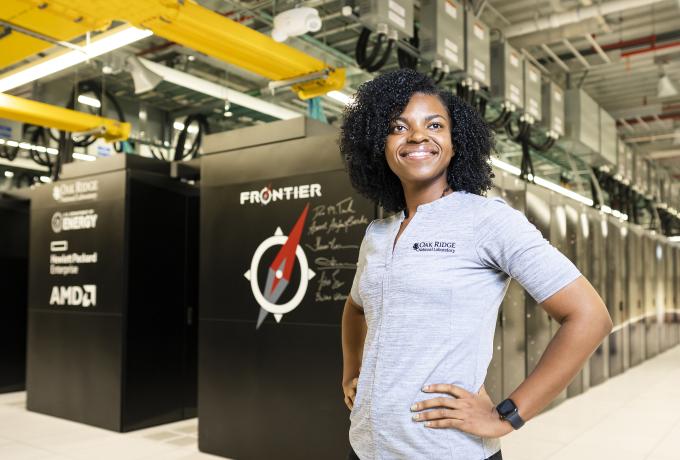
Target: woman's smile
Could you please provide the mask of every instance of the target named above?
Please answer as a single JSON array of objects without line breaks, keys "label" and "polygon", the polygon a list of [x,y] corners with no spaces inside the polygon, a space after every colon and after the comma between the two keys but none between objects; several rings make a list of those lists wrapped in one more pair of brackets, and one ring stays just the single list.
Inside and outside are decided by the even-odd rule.
[{"label": "woman's smile", "polygon": [[407,147],[400,151],[399,156],[404,159],[407,160],[419,161],[428,160],[435,158],[439,155],[439,150],[432,146],[418,146],[414,147]]}]

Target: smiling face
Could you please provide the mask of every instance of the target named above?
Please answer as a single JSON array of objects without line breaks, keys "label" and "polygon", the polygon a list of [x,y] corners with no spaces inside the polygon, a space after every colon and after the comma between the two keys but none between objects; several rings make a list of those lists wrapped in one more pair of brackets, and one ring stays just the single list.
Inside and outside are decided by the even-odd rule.
[{"label": "smiling face", "polygon": [[439,97],[435,95],[416,93],[412,97],[402,113],[390,122],[388,135],[386,141],[385,153],[387,162],[390,168],[399,178],[404,185],[420,187],[438,184],[443,188],[447,186],[446,177],[447,168],[454,154],[451,136],[451,121],[447,109]]}]

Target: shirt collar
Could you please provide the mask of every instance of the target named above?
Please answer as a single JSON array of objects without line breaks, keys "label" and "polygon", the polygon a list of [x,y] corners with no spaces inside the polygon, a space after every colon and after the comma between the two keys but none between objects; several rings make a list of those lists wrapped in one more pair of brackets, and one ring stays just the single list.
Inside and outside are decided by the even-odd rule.
[{"label": "shirt collar", "polygon": [[[420,212],[423,213],[430,213],[454,201],[457,196],[468,193],[467,191],[462,190],[458,190],[451,193],[440,198],[434,200],[430,202],[418,205],[416,209],[416,213]],[[405,212],[406,211],[402,210],[399,215],[400,216],[399,220],[402,221],[405,219]]]}]

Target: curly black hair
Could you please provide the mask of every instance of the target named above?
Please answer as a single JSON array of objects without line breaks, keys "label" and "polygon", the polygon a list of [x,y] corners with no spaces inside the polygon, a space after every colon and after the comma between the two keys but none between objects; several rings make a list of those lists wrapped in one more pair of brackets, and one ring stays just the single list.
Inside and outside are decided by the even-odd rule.
[{"label": "curly black hair", "polygon": [[451,122],[451,136],[455,154],[447,170],[447,182],[453,190],[462,190],[482,196],[492,187],[494,175],[489,162],[490,155],[495,146],[494,132],[474,108],[450,92],[439,88],[430,77],[411,69],[400,69],[382,75],[359,86],[352,103],[345,107],[339,141],[340,150],[353,187],[360,193],[384,208],[387,212],[398,212],[406,208],[403,189],[400,180],[390,169],[385,157],[385,148],[390,122],[401,114],[414,94],[419,93],[437,95],[447,108]]}]

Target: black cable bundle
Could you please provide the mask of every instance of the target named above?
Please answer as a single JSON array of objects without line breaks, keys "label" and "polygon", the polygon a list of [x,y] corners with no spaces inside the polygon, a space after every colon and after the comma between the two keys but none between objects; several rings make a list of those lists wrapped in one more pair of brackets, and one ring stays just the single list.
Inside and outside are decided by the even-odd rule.
[{"label": "black cable bundle", "polygon": [[[401,49],[397,49],[397,55],[398,63],[400,68],[405,68],[416,69],[418,65],[418,57],[412,55],[406,51]],[[419,49],[419,45],[418,28],[414,24],[414,36],[407,41],[417,50]]]},{"label": "black cable bundle", "polygon": [[[204,132],[207,134],[208,128],[207,118],[201,114],[194,114],[188,116],[184,122],[184,127],[180,132],[175,148],[174,161],[181,161],[189,157],[196,158],[201,145]],[[199,128],[195,138],[189,150],[185,153],[184,150],[189,127],[193,122],[197,122]]]},{"label": "black cable bundle", "polygon": [[448,73],[441,67],[433,67],[433,68],[430,75],[435,84],[440,84],[446,76]]},{"label": "black cable bundle", "polygon": [[[115,97],[108,90],[104,91],[100,83],[93,80],[80,81],[72,90],[67,107],[74,110],[77,96],[79,94],[90,92],[94,93],[101,104],[95,113],[101,117],[104,104],[104,99],[108,100],[114,108],[118,119],[122,122],[126,122],[123,110]],[[82,139],[73,141],[73,147],[87,147],[96,141],[95,135],[87,135]],[[62,136],[56,137],[50,132],[52,139],[59,142]],[[118,152],[122,152],[122,147],[120,148],[114,143],[114,149]]]},{"label": "black cable bundle", "polygon": [[371,30],[364,27],[361,32],[357,43],[355,52],[356,56],[356,61],[359,67],[369,72],[373,72],[378,70],[383,67],[389,58],[394,45],[394,40],[390,39],[387,42],[387,46],[380,58],[376,61],[385,41],[386,37],[385,33],[378,33],[377,38],[370,55],[366,56],[369,39],[371,34]]},{"label": "black cable bundle", "polygon": [[11,147],[5,144],[3,144],[0,148],[0,158],[3,158],[9,161],[13,161],[16,157],[17,156],[19,151],[19,146]]},{"label": "black cable bundle", "polygon": [[504,106],[501,111],[497,117],[490,120],[486,119],[485,115],[487,102],[486,98],[479,98],[478,108],[483,117],[490,127],[496,131],[499,131],[506,128],[512,118],[512,112],[507,110]]},{"label": "black cable bundle", "polygon": [[[520,169],[520,177],[521,179],[533,182],[535,175],[533,164],[530,153],[529,146],[526,142],[521,142],[522,152],[522,157]],[[528,178],[529,174],[531,174],[531,180]]]},{"label": "black cable bundle", "polygon": [[[22,139],[28,139],[31,144],[46,146],[48,143],[48,134],[49,130],[43,127],[27,124],[22,125]],[[39,165],[48,167],[50,176],[52,173],[56,160],[46,152],[41,152],[31,149],[28,152],[31,159]]]}]

